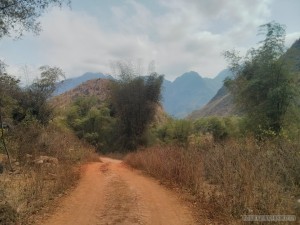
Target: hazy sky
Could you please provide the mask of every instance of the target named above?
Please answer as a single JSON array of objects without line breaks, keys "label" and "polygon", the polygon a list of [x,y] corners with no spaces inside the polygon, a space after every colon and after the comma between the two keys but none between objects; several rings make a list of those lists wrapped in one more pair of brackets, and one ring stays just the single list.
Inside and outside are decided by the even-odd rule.
[{"label": "hazy sky", "polygon": [[78,76],[87,71],[96,72],[111,73],[111,62],[118,60],[125,60],[142,61],[145,68],[150,61],[154,60],[157,72],[165,74],[166,78],[172,80],[183,73],[193,70],[205,77],[213,77],[227,66],[222,54],[223,51],[235,48],[243,53],[258,42],[262,38],[256,35],[258,26],[274,20],[287,26],[287,46],[300,37],[300,0],[83,0],[72,0],[72,8],[54,9],[50,10],[40,18],[43,31],[37,36],[28,33],[20,40],[15,41],[10,38],[0,39],[0,59],[4,60],[9,66],[9,70],[23,79],[25,73],[30,80],[35,76],[37,67],[45,64],[62,67],[68,77]]}]

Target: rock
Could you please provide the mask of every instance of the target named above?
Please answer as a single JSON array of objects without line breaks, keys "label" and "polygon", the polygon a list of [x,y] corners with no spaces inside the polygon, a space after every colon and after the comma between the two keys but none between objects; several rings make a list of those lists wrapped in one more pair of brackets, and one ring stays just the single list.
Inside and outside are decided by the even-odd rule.
[{"label": "rock", "polygon": [[54,157],[46,156],[38,156],[40,157],[36,158],[34,162],[37,164],[42,164],[44,163],[48,165],[48,164],[57,165],[58,165],[58,159]]},{"label": "rock", "polygon": [[14,164],[17,166],[21,165],[20,164],[20,163],[16,161]]},{"label": "rock", "polygon": [[43,160],[39,159],[35,160],[34,163],[38,165],[43,164]]},{"label": "rock", "polygon": [[32,159],[34,157],[32,155],[28,154],[25,155],[27,159]]}]

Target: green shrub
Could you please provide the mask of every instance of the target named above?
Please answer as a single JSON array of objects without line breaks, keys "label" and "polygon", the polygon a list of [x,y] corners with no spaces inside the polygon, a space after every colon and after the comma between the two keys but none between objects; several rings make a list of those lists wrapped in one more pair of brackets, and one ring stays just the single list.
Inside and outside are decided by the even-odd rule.
[{"label": "green shrub", "polygon": [[189,136],[191,135],[192,131],[192,124],[190,121],[182,119],[183,120],[170,120],[165,124],[161,126],[156,129],[156,135],[158,139],[162,142],[166,143],[170,143],[174,142],[174,143],[182,145],[186,145],[188,144]]},{"label": "green shrub", "polygon": [[77,136],[85,140],[96,147],[98,151],[105,152],[112,149],[113,143],[113,138],[115,137],[116,129],[116,119],[110,116],[110,110],[105,104],[100,102],[94,97],[86,97],[77,99],[67,112],[66,119],[68,125],[73,128]]},{"label": "green shrub", "polygon": [[[227,127],[229,124],[230,126],[230,121],[228,120],[227,119],[225,124],[225,122],[222,118],[214,117],[210,117],[206,118],[202,118],[194,122],[194,128],[196,132],[200,132],[206,134],[204,133],[209,133],[213,135],[215,141],[216,140],[217,141],[225,139],[229,134],[228,129]],[[227,126],[226,127],[226,122],[227,124]]]}]

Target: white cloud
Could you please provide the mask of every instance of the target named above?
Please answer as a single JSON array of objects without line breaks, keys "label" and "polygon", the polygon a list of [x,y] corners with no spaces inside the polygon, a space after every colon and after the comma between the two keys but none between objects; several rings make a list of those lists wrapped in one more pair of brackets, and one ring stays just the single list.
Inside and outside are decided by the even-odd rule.
[{"label": "white cloud", "polygon": [[[271,21],[271,15],[270,6],[273,0],[234,0],[230,1],[224,0],[158,0],[152,1],[153,7],[147,7],[143,1],[127,0],[117,4],[109,5],[99,10],[99,15],[105,11],[107,18],[100,17],[83,10],[53,10],[42,18],[43,31],[37,41],[42,57],[38,60],[46,64],[58,66],[64,69],[68,76],[79,75],[87,71],[111,73],[110,61],[129,59],[142,59],[145,63],[155,60],[157,72],[165,74],[168,79],[172,79],[189,70],[195,70],[205,76],[215,76],[218,72],[226,67],[226,63],[222,55],[223,51],[234,48],[243,52],[257,42],[256,34],[258,25]],[[300,32],[287,34],[287,42],[291,43]],[[96,4],[93,0],[85,4]]]}]

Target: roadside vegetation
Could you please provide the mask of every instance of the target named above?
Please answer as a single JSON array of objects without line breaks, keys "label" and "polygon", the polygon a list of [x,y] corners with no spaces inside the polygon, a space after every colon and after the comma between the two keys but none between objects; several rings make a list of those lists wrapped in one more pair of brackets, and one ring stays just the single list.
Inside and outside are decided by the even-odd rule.
[{"label": "roadside vegetation", "polygon": [[[58,81],[65,76],[61,68],[45,66],[40,68],[41,76],[27,87],[22,86],[19,80],[12,75],[7,73],[5,64],[0,60],[0,224],[10,225],[21,224],[30,224],[34,222],[32,216],[37,214],[43,207],[48,205],[49,201],[61,195],[76,182],[79,177],[79,169],[77,165],[83,162],[95,159],[94,151],[91,146],[81,141],[55,116],[54,109],[48,101],[55,89]],[[41,28],[38,19],[49,7],[69,5],[71,1],[65,0],[51,0],[31,1],[5,0],[0,2],[0,40],[5,37],[20,38],[26,32],[40,33]]]},{"label": "roadside vegetation", "polygon": [[[254,136],[246,135],[238,135],[227,132],[221,127],[209,132],[204,132],[193,129],[186,131],[182,129],[182,133],[178,133],[178,127],[169,124],[169,128],[163,139],[159,139],[160,144],[131,153],[126,156],[125,162],[135,168],[140,169],[170,185],[175,185],[189,191],[195,197],[191,200],[198,206],[199,218],[207,223],[217,221],[221,224],[240,224],[242,215],[294,215],[299,216],[299,180],[299,166],[300,156],[299,151],[300,145],[299,141],[279,137],[257,140]],[[197,126],[197,121],[193,122],[184,121],[189,124],[190,128]],[[222,139],[215,139],[213,133],[222,134]],[[222,119],[212,118],[217,121],[228,120],[228,118]],[[207,123],[212,120],[208,118]]]},{"label": "roadside vegetation", "polygon": [[[51,200],[61,195],[79,179],[79,165],[83,162],[99,159],[93,149],[100,153],[128,153],[125,162],[170,185],[175,185],[189,191],[201,219],[205,224],[242,224],[242,215],[293,215],[300,218],[300,150],[299,69],[286,53],[284,46],[285,30],[283,25],[271,22],[260,27],[260,32],[266,37],[243,58],[233,51],[224,54],[234,75],[223,82],[234,98],[236,107],[240,110],[242,116],[200,118],[194,121],[174,119],[166,115],[160,116],[163,120],[156,119],[158,114],[163,114],[160,103],[163,76],[151,71],[145,78],[138,67],[124,63],[115,63],[118,79],[110,81],[109,98],[104,100],[94,97],[79,97],[63,110],[56,112],[49,101],[58,83],[64,76],[62,69],[47,66],[41,67],[41,76],[27,87],[22,87],[18,79],[6,73],[6,65],[0,62],[0,224],[27,224],[31,222],[32,215],[36,213]],[[33,5],[25,3],[16,8],[7,1],[0,3],[0,16],[6,15],[5,20],[0,20],[0,39],[13,33],[18,37],[26,31],[39,32],[39,24],[35,21],[47,7],[53,5],[59,6],[70,1],[58,0],[31,1]]]},{"label": "roadside vegetation", "polygon": [[0,115],[1,121],[0,128],[1,132],[0,151],[0,223],[6,225],[19,223],[24,224],[30,223],[32,215],[36,213],[51,200],[62,194],[75,183],[79,176],[79,172],[77,167],[80,163],[96,159],[94,151],[92,147],[82,142],[74,135],[72,131],[61,125],[61,121],[54,117],[54,109],[49,105],[48,100],[55,88],[56,82],[63,73],[59,68],[45,66],[41,68],[41,77],[28,87],[21,87],[18,80],[5,72],[5,65],[2,64],[0,76]]},{"label": "roadside vegetation", "polygon": [[[138,151],[128,154],[125,160],[128,164],[170,184],[177,185],[190,191],[194,197],[192,201],[198,206],[199,217],[208,224],[217,221],[221,224],[260,224],[260,222],[242,222],[242,215],[295,215],[299,220],[300,212],[300,180],[299,173],[300,169],[299,94],[299,70],[295,69],[294,64],[289,56],[285,55],[284,44],[285,31],[282,25],[273,22],[260,27],[260,32],[265,33],[265,38],[259,45],[258,49],[251,49],[244,59],[239,56],[234,52],[226,52],[225,56],[229,61],[234,77],[224,81],[234,98],[237,107],[244,116],[223,118],[219,117],[201,118],[195,121],[171,119],[166,123],[157,127],[150,132],[156,137],[155,146],[147,148],[142,148]],[[275,224],[290,224],[290,222],[282,221]]]}]

